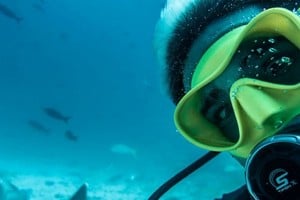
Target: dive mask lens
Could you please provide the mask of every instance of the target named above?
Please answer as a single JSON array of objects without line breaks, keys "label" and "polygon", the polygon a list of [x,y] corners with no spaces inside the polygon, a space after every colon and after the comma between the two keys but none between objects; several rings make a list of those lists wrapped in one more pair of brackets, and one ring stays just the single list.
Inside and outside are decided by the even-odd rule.
[{"label": "dive mask lens", "polygon": [[230,63],[222,73],[210,83],[203,87],[201,99],[205,99],[200,111],[205,118],[210,122],[214,124],[222,131],[225,136],[233,142],[237,142],[239,138],[239,134],[238,125],[234,116],[230,98],[230,88],[235,81],[242,78],[250,78],[267,82],[279,84],[297,84],[300,80],[300,51],[298,48],[285,38],[281,36],[265,37],[258,37],[250,38],[242,42]]},{"label": "dive mask lens", "polygon": [[300,136],[292,134],[280,134],[267,139],[259,144],[252,152],[246,162],[246,180],[248,189],[251,195],[257,200],[261,199],[268,200],[292,200],[299,197],[300,185],[300,176],[299,172],[300,168]]}]

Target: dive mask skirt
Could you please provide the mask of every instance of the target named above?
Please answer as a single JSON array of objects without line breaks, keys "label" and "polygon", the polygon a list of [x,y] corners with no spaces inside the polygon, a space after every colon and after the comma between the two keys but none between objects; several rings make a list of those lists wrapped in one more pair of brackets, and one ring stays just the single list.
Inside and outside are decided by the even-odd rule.
[{"label": "dive mask skirt", "polygon": [[203,88],[219,76],[228,66],[241,43],[247,39],[254,37],[265,36],[281,36],[285,38],[300,50],[300,17],[288,10],[283,8],[272,8],[262,12],[252,19],[247,25],[243,25],[236,28],[227,33],[210,46],[201,58],[198,63],[193,74],[191,85],[191,90],[187,92],[177,105],[174,116],[176,126],[180,133],[189,141],[198,147],[213,151],[228,151],[234,155],[247,158],[254,146],[265,138],[275,134],[281,128],[285,126],[291,119],[300,114],[300,83],[290,85],[266,82],[252,78],[241,78],[237,80],[231,85],[229,95],[234,114],[237,121],[239,132],[239,136],[237,141],[233,141],[226,137],[218,127],[206,119],[201,112],[204,100],[202,97]]}]

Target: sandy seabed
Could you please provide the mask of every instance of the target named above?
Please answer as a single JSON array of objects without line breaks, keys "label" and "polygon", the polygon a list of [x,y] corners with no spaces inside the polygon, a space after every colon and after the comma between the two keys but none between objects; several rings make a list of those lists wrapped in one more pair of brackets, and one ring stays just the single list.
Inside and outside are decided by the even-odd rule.
[{"label": "sandy seabed", "polygon": [[[117,166],[93,167],[80,166],[75,164],[49,163],[39,160],[34,159],[18,160],[11,158],[9,159],[0,159],[0,178],[11,183],[19,189],[27,192],[30,200],[69,200],[70,198],[82,184],[87,183],[88,187],[88,200],[143,200],[148,198],[152,192],[166,180],[161,177],[166,177],[170,178],[169,175],[159,173],[154,169],[152,169],[153,173],[147,175],[133,171],[126,171]],[[187,179],[171,190],[161,199],[164,200],[180,200],[178,199],[193,200],[200,199],[207,200],[211,200],[218,197],[224,193],[230,192],[232,188],[236,187],[232,178],[235,174],[242,173],[241,169],[235,165],[227,165],[217,171],[210,169],[210,165],[206,169],[200,170],[194,176]],[[227,176],[227,181],[225,185],[221,180]],[[4,199],[7,200],[19,200],[17,199]],[[236,181],[241,183],[242,179]],[[159,180],[156,178],[162,178]]]}]

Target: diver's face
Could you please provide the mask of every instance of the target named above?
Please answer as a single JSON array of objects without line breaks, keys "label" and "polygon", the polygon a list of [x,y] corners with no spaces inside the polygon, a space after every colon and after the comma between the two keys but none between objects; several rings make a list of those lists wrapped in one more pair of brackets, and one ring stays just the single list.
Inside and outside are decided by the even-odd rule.
[{"label": "diver's face", "polygon": [[283,37],[258,37],[249,39],[243,42],[237,51],[230,64],[222,74],[212,82],[203,88],[203,99],[205,99],[204,104],[201,111],[206,118],[220,129],[226,137],[236,143],[239,138],[239,130],[233,109],[231,104],[229,92],[232,85],[236,80],[246,77],[279,84],[297,84],[300,80],[300,50],[286,39]]}]

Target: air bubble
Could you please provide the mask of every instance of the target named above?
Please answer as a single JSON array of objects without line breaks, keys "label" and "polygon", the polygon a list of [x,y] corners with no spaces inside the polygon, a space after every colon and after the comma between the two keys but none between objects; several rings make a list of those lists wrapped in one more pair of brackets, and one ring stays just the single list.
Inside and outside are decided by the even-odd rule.
[{"label": "air bubble", "polygon": [[284,122],[281,120],[279,120],[275,122],[274,125],[275,130],[276,129],[280,128],[283,124]]},{"label": "air bubble", "polygon": [[269,48],[269,52],[271,53],[275,53],[279,51],[278,50],[274,48]]},{"label": "air bubble", "polygon": [[269,37],[268,42],[274,44],[275,43],[275,39],[274,38],[270,38]]},{"label": "air bubble", "polygon": [[261,54],[263,51],[263,49],[261,48],[257,48],[256,51],[257,53]]},{"label": "air bubble", "polygon": [[237,94],[239,89],[237,88],[235,89],[231,92],[231,98],[234,99],[236,98]]},{"label": "air bubble", "polygon": [[296,9],[295,7],[293,10],[293,11],[296,15],[300,15],[300,8]]},{"label": "air bubble", "polygon": [[292,62],[291,58],[284,56],[281,58],[281,62],[284,63],[288,63],[286,64],[292,63]]},{"label": "air bubble", "polygon": [[237,94],[238,93],[232,92],[231,94],[231,98],[234,99],[236,98]]}]

